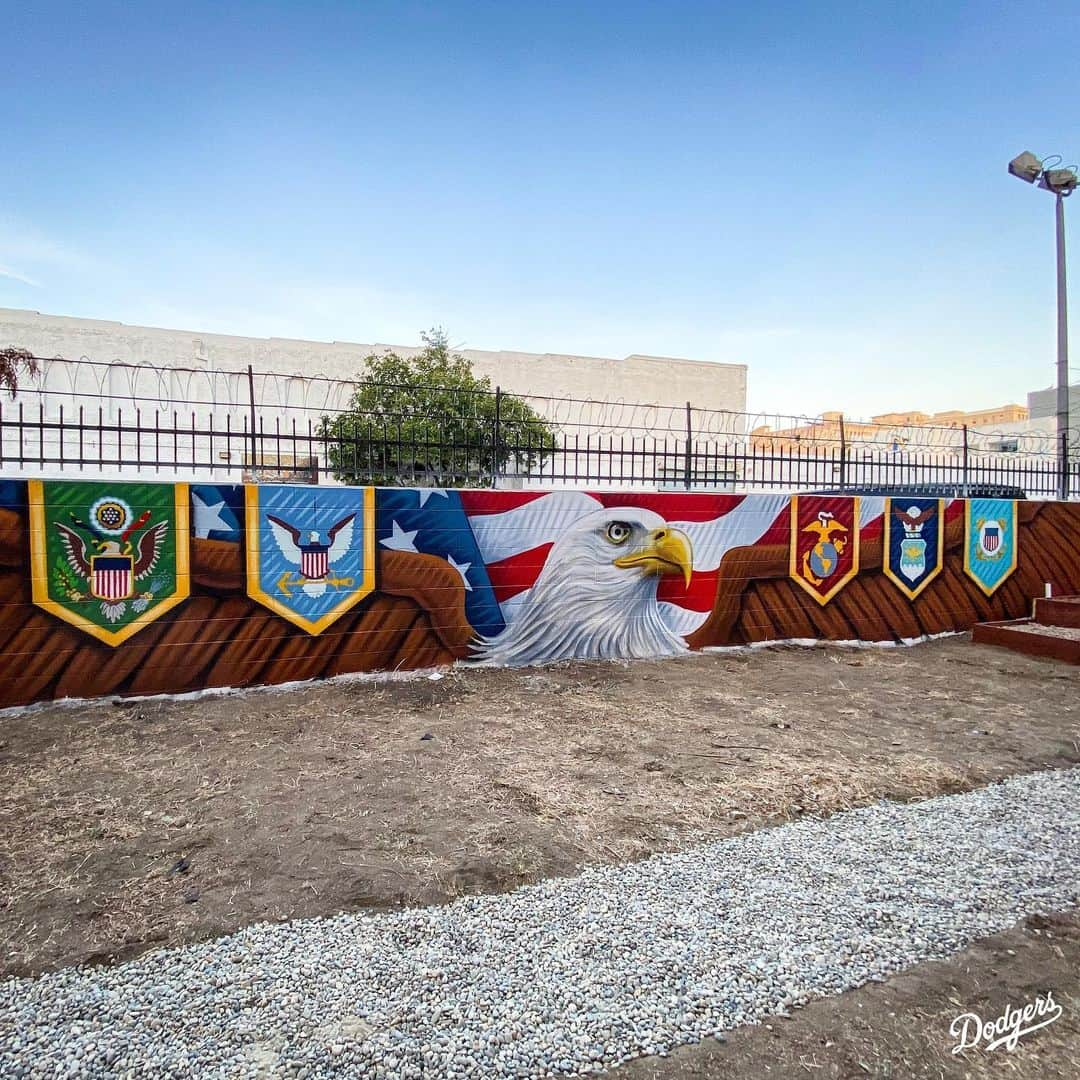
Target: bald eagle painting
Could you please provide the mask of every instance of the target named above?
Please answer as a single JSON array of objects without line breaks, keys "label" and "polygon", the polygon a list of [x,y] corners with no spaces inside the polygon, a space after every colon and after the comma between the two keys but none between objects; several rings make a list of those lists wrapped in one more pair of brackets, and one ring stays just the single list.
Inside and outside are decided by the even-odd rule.
[{"label": "bald eagle painting", "polygon": [[657,513],[638,507],[612,507],[589,512],[568,526],[555,540],[525,604],[498,635],[478,638],[471,662],[484,666],[521,666],[569,659],[650,658],[686,653],[687,642],[666,623],[656,599],[660,577],[673,574],[689,585],[693,564],[692,542],[685,532],[671,526]]}]

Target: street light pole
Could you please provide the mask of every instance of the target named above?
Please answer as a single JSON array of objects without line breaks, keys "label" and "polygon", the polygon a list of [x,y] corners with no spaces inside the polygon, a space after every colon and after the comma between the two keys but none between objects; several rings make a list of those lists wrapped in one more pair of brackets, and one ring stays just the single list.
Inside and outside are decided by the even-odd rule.
[{"label": "street light pole", "polygon": [[1062,500],[1069,498],[1069,383],[1064,209],[1064,199],[1078,187],[1077,167],[1060,168],[1061,157],[1040,160],[1028,150],[1009,162],[1008,172],[1030,184],[1035,184],[1055,195],[1057,308],[1057,430],[1059,476],[1058,493]]},{"label": "street light pole", "polygon": [[1059,465],[1059,496],[1063,501],[1069,498],[1069,432],[1070,420],[1067,309],[1064,204],[1064,195],[1060,191],[1056,193],[1056,246],[1057,288],[1057,421]]}]

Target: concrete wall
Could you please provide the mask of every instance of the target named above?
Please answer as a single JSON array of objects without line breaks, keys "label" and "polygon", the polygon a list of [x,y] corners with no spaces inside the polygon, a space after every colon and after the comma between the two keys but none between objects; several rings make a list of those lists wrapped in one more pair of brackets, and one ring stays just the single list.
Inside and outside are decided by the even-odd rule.
[{"label": "concrete wall", "polygon": [[[58,475],[60,463],[80,459],[106,463],[98,475],[148,474],[158,479],[252,479],[245,439],[222,439],[219,433],[248,431],[251,390],[245,369],[267,373],[255,377],[256,430],[268,434],[258,451],[260,465],[289,466],[311,478],[311,464],[327,465],[319,444],[302,441],[311,424],[346,407],[352,392],[352,380],[367,355],[390,348],[409,356],[420,349],[376,343],[318,342],[274,338],[262,339],[143,327],[0,308],[0,345],[20,345],[46,360],[41,378],[14,402],[0,401],[0,417],[12,419],[22,404],[28,417],[71,423],[81,408],[92,427],[100,418],[106,431],[4,426],[0,429],[0,457],[9,468],[34,475]],[[603,433],[662,440],[684,437],[686,401],[694,402],[699,435],[722,433],[727,439],[741,435],[746,399],[746,366],[634,355],[621,360],[550,353],[463,350],[476,372],[511,394],[527,396],[531,406],[563,432],[569,448],[554,465],[562,477],[597,476],[597,462],[575,452],[576,440]],[[155,414],[189,431],[213,429],[218,437],[182,436],[174,456],[170,439],[129,432],[138,410],[142,423],[156,427]],[[619,461],[612,466],[609,483],[630,486],[635,482]],[[525,475],[505,478],[507,484],[531,486],[544,483],[543,478]],[[155,466],[142,467],[142,444],[154,446]],[[275,441],[274,431],[296,432],[301,442]],[[52,357],[89,360],[104,366],[51,362]],[[126,429],[109,433],[110,424]]]},{"label": "concrete wall", "polygon": [[574,658],[603,659],[677,656],[691,649],[772,641],[818,639],[898,642],[1026,614],[1049,582],[1056,596],[1080,592],[1080,505],[984,500],[724,494],[339,488],[293,486],[0,480],[0,641],[8,667],[0,686],[0,707],[54,698],[171,692],[285,682],[365,671],[419,669],[456,662],[489,665],[539,664]]},{"label": "concrete wall", "polygon": [[[87,358],[105,363],[115,361],[215,370],[252,368],[281,375],[320,376],[346,380],[356,377],[364,356],[390,348],[406,356],[420,351],[415,347],[377,343],[321,342],[275,338],[255,338],[128,325],[118,322],[53,316],[30,311],[0,308],[0,346],[19,345],[42,357]],[[511,393],[682,406],[689,400],[699,409],[746,411],[747,365],[636,355],[615,359],[556,353],[534,353],[464,349],[475,371]]]}]

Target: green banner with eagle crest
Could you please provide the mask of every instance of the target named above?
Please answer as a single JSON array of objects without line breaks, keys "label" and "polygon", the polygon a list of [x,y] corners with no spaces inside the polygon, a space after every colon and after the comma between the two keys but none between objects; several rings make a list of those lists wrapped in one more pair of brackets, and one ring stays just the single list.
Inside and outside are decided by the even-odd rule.
[{"label": "green banner with eagle crest", "polygon": [[32,591],[35,604],[109,645],[117,646],[185,599],[189,593],[189,497],[187,484],[175,484],[30,480],[29,489]]}]

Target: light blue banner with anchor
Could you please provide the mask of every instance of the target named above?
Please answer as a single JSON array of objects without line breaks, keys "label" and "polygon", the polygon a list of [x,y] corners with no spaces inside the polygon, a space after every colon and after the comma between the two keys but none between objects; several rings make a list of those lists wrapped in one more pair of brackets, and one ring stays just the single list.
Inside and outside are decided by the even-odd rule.
[{"label": "light blue banner with anchor", "polygon": [[245,519],[248,596],[316,636],[374,590],[375,582],[375,527],[374,488],[364,487],[331,487],[279,485],[248,485],[245,490]]}]

